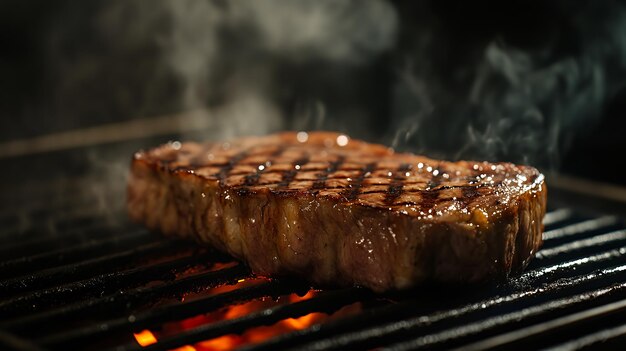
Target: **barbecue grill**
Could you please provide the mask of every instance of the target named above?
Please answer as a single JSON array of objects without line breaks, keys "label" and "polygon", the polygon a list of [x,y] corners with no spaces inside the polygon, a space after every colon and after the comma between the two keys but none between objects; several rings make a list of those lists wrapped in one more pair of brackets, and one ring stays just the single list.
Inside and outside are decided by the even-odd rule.
[{"label": "barbecue grill", "polygon": [[[224,254],[186,241],[161,237],[127,221],[124,211],[124,179],[113,177],[105,171],[121,158],[125,166],[133,151],[177,136],[173,135],[116,141],[99,140],[97,144],[66,143],[63,150],[47,151],[43,148],[3,158],[7,170],[3,172],[0,251],[0,349],[21,350],[219,350],[237,348],[248,350],[298,349],[303,350],[388,349],[456,349],[472,350],[520,348],[569,350],[623,345],[626,333],[626,224],[620,215],[604,213],[600,206],[584,207],[588,203],[571,192],[573,181],[557,177],[549,185],[550,208],[545,220],[544,246],[522,274],[505,281],[466,287],[430,286],[381,294],[360,288],[318,288],[296,279],[273,280],[252,275],[248,268]],[[94,159],[106,166],[94,168]]]}]

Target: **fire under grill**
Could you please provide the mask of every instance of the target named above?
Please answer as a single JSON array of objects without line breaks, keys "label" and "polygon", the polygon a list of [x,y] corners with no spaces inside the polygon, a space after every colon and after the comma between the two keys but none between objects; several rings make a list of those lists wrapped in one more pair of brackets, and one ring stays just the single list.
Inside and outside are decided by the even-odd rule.
[{"label": "fire under grill", "polygon": [[[271,280],[253,276],[245,266],[216,251],[180,240],[163,238],[126,221],[121,208],[102,212],[102,200],[95,196],[57,196],[50,181],[36,186],[24,185],[17,191],[1,193],[4,208],[0,216],[0,349],[33,350],[222,350],[236,348],[247,350],[335,350],[385,348],[392,350],[461,348],[465,350],[506,349],[522,345],[527,349],[545,348],[563,350],[623,345],[626,335],[626,224],[617,216],[591,214],[553,205],[545,219],[544,246],[524,273],[505,282],[469,287],[427,287],[378,295],[361,288],[314,290],[305,282],[297,280]],[[63,186],[81,192],[82,183],[67,181]]]}]

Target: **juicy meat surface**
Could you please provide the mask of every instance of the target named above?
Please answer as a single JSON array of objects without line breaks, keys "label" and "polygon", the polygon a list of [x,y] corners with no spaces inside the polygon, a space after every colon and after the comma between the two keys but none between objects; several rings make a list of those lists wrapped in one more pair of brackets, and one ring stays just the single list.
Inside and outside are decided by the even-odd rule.
[{"label": "juicy meat surface", "polygon": [[396,153],[387,147],[349,139],[346,135],[324,132],[300,133],[286,132],[262,137],[247,137],[219,143],[170,143],[151,150],[136,153],[132,161],[128,193],[128,210],[131,218],[165,234],[195,239],[229,253],[245,262],[257,273],[263,275],[298,275],[320,284],[365,286],[377,291],[409,287],[427,281],[463,283],[503,277],[522,269],[542,244],[542,221],[546,207],[546,189],[543,175],[533,168],[506,163],[469,162],[446,162],[406,153]]}]

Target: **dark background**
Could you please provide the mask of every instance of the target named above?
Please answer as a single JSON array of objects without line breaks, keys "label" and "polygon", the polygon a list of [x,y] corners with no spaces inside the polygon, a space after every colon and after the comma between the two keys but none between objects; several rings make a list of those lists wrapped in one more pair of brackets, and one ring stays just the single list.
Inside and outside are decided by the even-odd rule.
[{"label": "dark background", "polygon": [[331,129],[403,149],[451,159],[470,158],[519,162],[602,181],[626,184],[620,170],[626,148],[626,121],[626,7],[623,2],[569,1],[422,1],[305,2],[276,0],[256,2],[203,1],[3,1],[0,6],[0,142],[140,118],[151,118],[200,108],[214,112],[208,117],[232,122],[223,135],[260,134],[283,129]]}]

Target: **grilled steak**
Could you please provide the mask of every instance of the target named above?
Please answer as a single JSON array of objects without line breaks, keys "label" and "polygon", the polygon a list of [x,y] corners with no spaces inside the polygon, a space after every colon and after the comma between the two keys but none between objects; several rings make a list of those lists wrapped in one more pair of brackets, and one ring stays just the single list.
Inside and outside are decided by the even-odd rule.
[{"label": "grilled steak", "polygon": [[320,284],[361,285],[377,291],[407,287],[426,281],[461,283],[506,276],[523,268],[541,244],[542,222],[546,205],[546,190],[543,176],[535,168],[504,163],[439,161],[412,154],[395,153],[387,147],[349,139],[344,135],[324,132],[306,133],[287,132],[263,137],[246,137],[222,143],[170,143],[149,151],[136,153],[133,159],[128,194],[128,210],[132,218],[166,234],[195,239],[229,253],[245,262],[257,273],[263,275],[300,275]]}]

